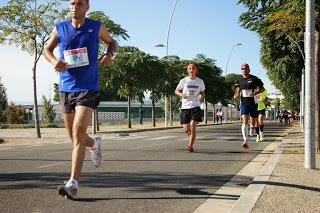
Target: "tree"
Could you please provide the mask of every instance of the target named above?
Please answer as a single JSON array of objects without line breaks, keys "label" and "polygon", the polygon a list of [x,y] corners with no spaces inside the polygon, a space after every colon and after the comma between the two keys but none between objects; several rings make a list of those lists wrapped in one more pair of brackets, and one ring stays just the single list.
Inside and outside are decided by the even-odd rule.
[{"label": "tree", "polygon": [[46,98],[47,97],[43,95],[42,98],[42,114],[44,121],[50,125],[53,125],[55,120],[56,114],[55,110],[52,104],[51,105],[51,100]]},{"label": "tree", "polygon": [[148,66],[148,62],[153,59],[153,57],[139,50],[138,48],[130,46],[125,46],[123,47],[119,47],[117,54],[113,61],[112,65],[106,69],[108,78],[107,79],[107,87],[113,88],[121,97],[126,97],[128,101],[128,128],[131,128],[131,99],[139,99],[141,100],[147,87],[148,76],[150,70]]},{"label": "tree", "polygon": [[0,8],[0,43],[8,45],[14,45],[20,47],[22,51],[25,51],[34,57],[32,70],[33,86],[33,91],[36,134],[39,139],[41,137],[37,101],[37,83],[36,78],[37,64],[43,52],[45,44],[49,38],[54,24],[57,20],[61,20],[66,17],[67,11],[60,8],[60,0],[48,0],[42,4],[35,0],[9,0],[6,6]]},{"label": "tree", "polygon": [[241,74],[229,73],[231,74],[226,75],[225,77],[226,91],[225,96],[226,100],[228,103],[233,105],[237,108],[239,108],[240,102],[240,100],[238,99],[234,99],[235,84],[237,81],[241,76]]},{"label": "tree", "polygon": [[[249,10],[240,16],[240,22],[243,27],[259,34],[261,41],[261,62],[267,71],[267,75],[275,86],[281,91],[291,108],[299,108],[299,94],[300,88],[296,86],[301,84],[301,74],[304,67],[303,39],[304,25],[304,13],[305,7],[303,1],[293,0],[274,1],[270,0],[257,0],[251,1],[243,0],[239,0],[238,3],[244,4]],[[319,23],[318,18],[317,19],[316,23]]]},{"label": "tree", "polygon": [[11,102],[9,106],[8,105],[4,113],[6,120],[7,123],[10,124],[21,124],[26,123],[26,114],[25,109],[23,106],[19,105],[18,106]]},{"label": "tree", "polygon": [[0,80],[0,123],[4,121],[4,112],[8,105],[7,95],[6,93],[6,89],[2,83],[1,82],[1,77]]},{"label": "tree", "polygon": [[[116,39],[118,42],[120,39],[127,40],[130,38],[126,30],[122,28],[119,24],[117,24],[114,22],[107,16],[101,11],[93,11],[88,14],[88,18],[99,21],[105,25],[108,30],[108,31],[112,38]],[[105,91],[101,93],[104,93],[113,94],[113,93],[112,89],[108,88],[107,89],[108,74],[110,71],[110,66],[99,65],[99,85],[100,91]],[[101,43],[100,44],[99,50],[100,56],[105,50],[105,45]]]},{"label": "tree", "polygon": [[58,102],[60,102],[59,89],[59,85],[56,83],[55,82],[53,86],[54,88],[54,92],[53,101]]}]

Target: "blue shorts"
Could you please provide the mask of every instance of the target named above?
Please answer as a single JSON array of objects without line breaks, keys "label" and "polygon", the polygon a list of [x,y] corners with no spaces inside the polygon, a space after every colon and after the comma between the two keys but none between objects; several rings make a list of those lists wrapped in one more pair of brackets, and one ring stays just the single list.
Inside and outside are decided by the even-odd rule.
[{"label": "blue shorts", "polygon": [[240,107],[240,114],[243,115],[243,114],[250,115],[250,117],[255,118],[259,117],[258,116],[258,104],[254,104],[248,105],[241,104]]}]

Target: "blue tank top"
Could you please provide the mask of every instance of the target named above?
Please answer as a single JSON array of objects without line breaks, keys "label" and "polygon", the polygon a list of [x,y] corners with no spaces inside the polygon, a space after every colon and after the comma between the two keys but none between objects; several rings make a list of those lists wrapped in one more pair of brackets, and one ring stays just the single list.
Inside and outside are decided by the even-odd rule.
[{"label": "blue tank top", "polygon": [[70,20],[56,24],[57,38],[59,46],[60,59],[68,62],[68,70],[60,72],[59,91],[68,92],[77,92],[90,90],[95,91],[99,91],[98,74],[98,63],[97,63],[99,44],[99,32],[101,23],[97,21],[86,19],[83,25],[79,28],[74,28]]}]

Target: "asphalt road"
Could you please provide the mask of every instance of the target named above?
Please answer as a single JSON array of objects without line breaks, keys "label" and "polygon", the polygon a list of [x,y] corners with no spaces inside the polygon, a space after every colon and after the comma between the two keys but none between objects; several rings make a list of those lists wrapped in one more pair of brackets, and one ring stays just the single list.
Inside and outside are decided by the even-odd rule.
[{"label": "asphalt road", "polygon": [[[267,146],[271,141],[280,140],[285,127],[272,123],[268,123],[265,128],[266,141],[259,143],[255,142],[255,137],[250,137],[250,148],[247,152],[241,148],[242,137],[239,124],[216,126],[199,127],[195,146],[195,153],[186,153],[187,138],[181,129],[162,130],[137,133],[131,133],[126,138],[113,134],[102,134],[104,164],[99,168],[94,168],[91,163],[89,153],[87,153],[81,177],[77,201],[71,201],[58,195],[56,188],[69,178],[71,163],[71,144],[64,141],[55,143],[18,146],[7,148],[0,147],[0,212],[82,212],[157,212],[161,213],[192,212],[204,202]],[[228,198],[237,200],[238,196]]]}]

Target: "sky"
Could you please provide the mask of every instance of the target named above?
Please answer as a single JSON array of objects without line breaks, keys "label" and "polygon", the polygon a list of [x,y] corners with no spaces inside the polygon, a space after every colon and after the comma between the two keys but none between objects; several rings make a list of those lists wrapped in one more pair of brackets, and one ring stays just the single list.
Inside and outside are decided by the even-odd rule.
[{"label": "sky", "polygon": [[[241,27],[238,21],[241,14],[247,10],[241,5],[237,5],[237,0],[178,0],[172,21],[169,39],[168,52],[169,55],[176,55],[183,59],[192,59],[198,54],[204,54],[208,58],[216,59],[216,65],[222,69],[224,73],[234,73],[241,74],[240,66],[244,63],[249,63],[251,70],[251,74],[255,75],[262,79],[268,92],[273,93],[277,91],[271,83],[267,76],[265,71],[260,62],[260,43],[258,35]],[[102,11],[112,20],[126,30],[130,37],[127,41],[119,40],[120,45],[127,45],[134,46],[145,52],[160,58],[164,57],[166,53],[166,47],[154,47],[158,44],[166,44],[169,21],[175,0],[90,0],[90,11]],[[13,46],[8,46],[0,45],[0,56],[1,60],[0,75],[1,81],[6,89],[8,100],[17,104],[33,104],[33,90],[32,69],[33,57]],[[48,97],[53,97],[53,83],[58,83],[58,76],[50,64],[42,57],[38,63],[37,72],[37,84],[38,104],[41,103],[42,94]],[[0,6],[3,6],[9,1],[5,0],[0,0]],[[68,2],[64,2],[63,6],[68,8]],[[233,46],[238,43],[242,44],[238,46]],[[229,55],[230,57],[229,63],[227,63]]]}]

